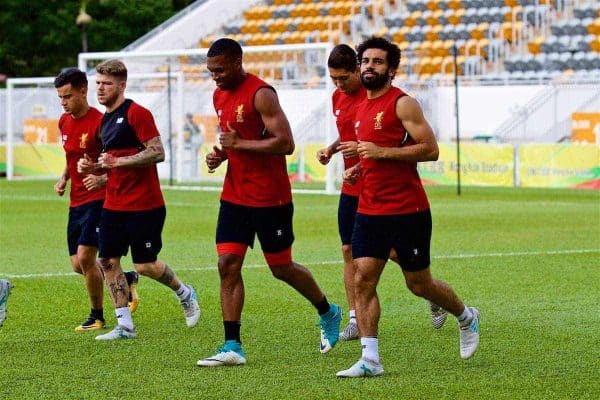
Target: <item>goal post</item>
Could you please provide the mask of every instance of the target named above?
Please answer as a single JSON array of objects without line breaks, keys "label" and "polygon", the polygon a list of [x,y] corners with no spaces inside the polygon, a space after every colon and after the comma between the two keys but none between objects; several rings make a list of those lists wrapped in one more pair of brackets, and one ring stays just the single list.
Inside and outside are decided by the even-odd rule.
[{"label": "goal post", "polygon": [[[65,166],[65,159],[60,132],[58,130],[58,121],[63,111],[54,86],[54,77],[34,77],[30,78],[11,78],[7,79],[6,100],[6,152],[0,152],[0,165],[5,164],[6,176],[8,180],[19,179],[54,179],[59,177]],[[134,73],[129,76],[128,83],[129,90],[127,95],[134,99],[147,108],[157,110],[161,114],[168,115],[172,112],[181,114],[183,109],[183,99],[179,94],[183,92],[181,88],[183,83],[181,73],[151,72],[153,73]],[[102,111],[105,108],[98,103],[95,92],[95,76],[91,74],[88,78],[88,103]],[[172,120],[176,122],[176,129],[181,130],[180,118],[164,118],[157,121],[160,132],[167,132],[170,128],[164,124]],[[173,179],[173,171],[178,169],[168,163],[163,163],[158,166],[164,178]],[[176,89],[170,102],[164,101],[162,93],[167,81]],[[173,155],[171,160],[178,160]]]},{"label": "goal post", "polygon": [[[243,47],[245,70],[261,77],[276,88],[281,105],[290,123],[296,144],[296,152],[288,158],[288,172],[295,188],[336,194],[341,178],[342,160],[338,157],[327,166],[320,165],[316,159],[316,150],[335,141],[337,133],[331,110],[331,94],[334,88],[327,72],[327,59],[333,45],[329,43],[305,43],[299,44]],[[159,51],[80,53],[78,60],[79,68],[93,75],[95,65],[108,59],[119,59],[126,64],[129,74],[156,73],[180,74],[176,85],[169,79],[162,92],[164,106],[168,101],[168,93],[178,96],[177,103],[166,107],[149,107],[155,117],[164,142],[170,137],[167,125],[171,125],[172,146],[166,145],[166,151],[171,151],[174,159],[175,179],[178,184],[197,186],[213,186],[224,178],[224,165],[215,174],[209,174],[202,159],[216,142],[217,120],[212,101],[212,96],[215,86],[206,67],[207,48]],[[195,141],[193,133],[185,126],[191,122],[197,125],[203,137]],[[128,81],[127,97],[134,98]],[[144,93],[144,88],[140,87],[140,94]]]}]

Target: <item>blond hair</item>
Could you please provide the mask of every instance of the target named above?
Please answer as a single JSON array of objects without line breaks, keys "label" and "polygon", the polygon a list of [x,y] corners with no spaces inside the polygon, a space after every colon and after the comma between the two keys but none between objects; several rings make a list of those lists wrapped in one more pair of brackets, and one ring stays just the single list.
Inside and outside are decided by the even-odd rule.
[{"label": "blond hair", "polygon": [[119,78],[125,81],[127,80],[127,69],[125,65],[122,61],[115,59],[111,59],[105,61],[101,63],[96,66],[96,72],[99,74],[108,75]]}]

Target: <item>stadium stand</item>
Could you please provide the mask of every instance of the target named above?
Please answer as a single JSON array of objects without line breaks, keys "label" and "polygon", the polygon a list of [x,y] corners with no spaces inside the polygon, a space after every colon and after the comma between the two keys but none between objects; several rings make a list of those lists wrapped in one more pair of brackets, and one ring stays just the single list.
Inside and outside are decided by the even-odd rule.
[{"label": "stadium stand", "polygon": [[[413,80],[426,80],[432,78],[448,79],[454,71],[453,47],[457,48],[458,74],[486,79],[507,76],[521,79],[536,73],[544,77],[555,77],[561,74],[586,73],[595,76],[600,74],[600,3],[592,1],[514,0],[397,0],[351,1],[273,0],[268,0],[245,10],[241,18],[224,25],[222,31],[200,38],[200,47],[208,47],[217,36],[226,35],[247,46],[331,41],[336,44],[340,42],[356,43],[372,34],[384,36],[398,44],[402,51],[410,57],[410,61],[402,63],[400,75]],[[284,67],[276,58],[269,61],[257,60],[259,69],[267,66],[276,71]],[[280,71],[270,76],[282,75]]]}]

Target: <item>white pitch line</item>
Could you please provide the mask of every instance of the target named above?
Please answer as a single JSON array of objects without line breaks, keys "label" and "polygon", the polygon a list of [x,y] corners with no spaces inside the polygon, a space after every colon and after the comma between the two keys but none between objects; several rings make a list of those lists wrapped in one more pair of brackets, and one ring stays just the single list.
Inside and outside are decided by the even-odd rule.
[{"label": "white pitch line", "polygon": [[[499,257],[531,256],[550,255],[579,254],[596,253],[600,253],[600,248],[598,249],[582,249],[560,250],[539,251],[519,252],[466,254],[446,255],[432,256],[433,259],[467,259],[476,258]],[[32,278],[55,277],[73,276],[78,275],[73,272],[58,272],[54,273],[15,274],[0,274],[0,277],[23,279]],[[179,268],[175,268],[176,271],[209,271],[216,270],[216,267],[211,266],[209,267]],[[335,260],[337,261],[304,262],[305,265],[332,265],[341,264],[342,260]],[[245,265],[244,268],[266,268],[265,264],[259,265]]]}]

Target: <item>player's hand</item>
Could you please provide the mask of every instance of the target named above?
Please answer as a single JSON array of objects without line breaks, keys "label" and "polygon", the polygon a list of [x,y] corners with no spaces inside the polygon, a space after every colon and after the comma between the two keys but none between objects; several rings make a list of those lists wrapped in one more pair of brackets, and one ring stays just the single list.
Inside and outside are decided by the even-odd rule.
[{"label": "player's hand", "polygon": [[221,132],[218,137],[219,143],[224,149],[234,149],[236,143],[239,136],[237,131],[231,126],[229,122],[227,122],[227,126],[229,130],[228,132]]},{"label": "player's hand", "polygon": [[337,148],[337,150],[341,152],[344,158],[358,157],[357,147],[359,142],[353,141],[347,141],[345,142],[341,142],[340,144]]},{"label": "player's hand", "polygon": [[319,162],[323,165],[324,165],[328,164],[331,158],[331,154],[329,153],[328,148],[324,148],[317,151],[316,156]]},{"label": "player's hand", "polygon": [[77,169],[78,173],[85,175],[89,174],[94,172],[97,167],[97,165],[91,157],[86,153],[85,153],[83,158],[79,159],[77,163]]},{"label": "player's hand", "polygon": [[118,157],[116,157],[108,153],[101,153],[98,159],[98,166],[101,168],[105,169],[109,169],[117,167],[118,159]]},{"label": "player's hand", "polygon": [[66,179],[62,176],[61,176],[54,186],[54,190],[59,196],[63,196],[65,192],[67,183]]},{"label": "player's hand", "polygon": [[357,150],[358,154],[362,157],[366,159],[379,159],[384,158],[384,148],[378,146],[371,142],[364,142],[362,141],[358,143]]},{"label": "player's hand", "polygon": [[97,175],[90,174],[83,178],[83,182],[87,190],[93,190],[98,189],[106,185],[107,176],[105,175],[97,176],[99,175]]},{"label": "player's hand", "polygon": [[208,173],[213,173],[220,165],[226,158],[225,153],[215,145],[212,152],[208,153],[206,156],[206,162],[208,169]]},{"label": "player's hand", "polygon": [[360,164],[357,164],[352,167],[345,170],[343,174],[343,178],[345,182],[352,185],[356,183],[356,182],[360,176]]}]

